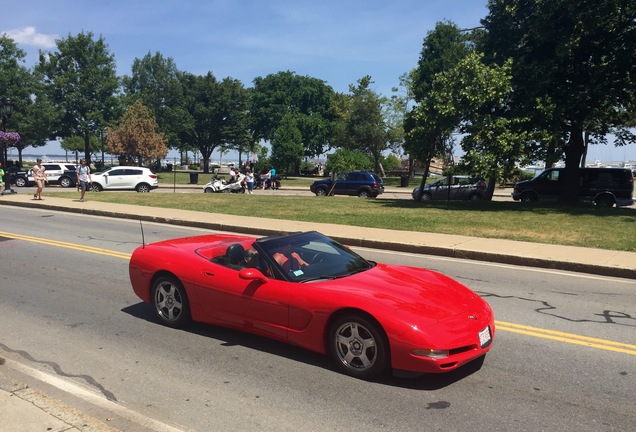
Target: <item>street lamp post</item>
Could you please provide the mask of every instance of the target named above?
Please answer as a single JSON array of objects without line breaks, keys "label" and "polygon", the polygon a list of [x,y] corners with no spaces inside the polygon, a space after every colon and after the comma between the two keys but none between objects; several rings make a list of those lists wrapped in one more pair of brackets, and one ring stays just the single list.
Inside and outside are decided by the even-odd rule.
[{"label": "street lamp post", "polygon": [[107,128],[102,128],[101,133],[101,167],[102,171],[105,163],[104,156],[104,142],[108,135],[108,131]]},{"label": "street lamp post", "polygon": [[[6,98],[8,99],[3,99],[0,103],[0,110],[2,132],[6,132],[6,123],[13,113],[14,106],[10,99]],[[2,157],[3,167],[5,171],[4,181],[5,185],[5,189],[0,193],[3,195],[11,193],[16,193],[10,186],[10,175],[8,172],[7,160],[8,148],[8,144],[6,144],[2,150]]]}]

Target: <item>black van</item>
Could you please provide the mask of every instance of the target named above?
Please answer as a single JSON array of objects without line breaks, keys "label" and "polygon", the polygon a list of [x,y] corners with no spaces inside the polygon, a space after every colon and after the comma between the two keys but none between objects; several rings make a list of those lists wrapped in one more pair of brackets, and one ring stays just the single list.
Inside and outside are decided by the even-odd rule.
[{"label": "black van", "polygon": [[[634,178],[630,169],[614,168],[579,168],[580,180],[579,200],[585,202],[591,202],[600,207],[629,206],[633,204]],[[513,200],[525,202],[556,200],[561,194],[564,168],[551,168],[545,170],[532,179],[515,183],[512,195]]]}]

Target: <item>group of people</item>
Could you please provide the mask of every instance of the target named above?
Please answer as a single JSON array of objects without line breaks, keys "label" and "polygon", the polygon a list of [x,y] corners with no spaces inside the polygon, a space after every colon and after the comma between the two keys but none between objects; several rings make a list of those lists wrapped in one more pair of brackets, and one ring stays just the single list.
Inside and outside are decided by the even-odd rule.
[{"label": "group of people", "polygon": [[[245,178],[244,180],[246,189],[248,194],[252,194],[255,187],[256,179],[253,171],[250,167],[254,164],[252,162],[250,166],[246,161],[244,166],[244,170]],[[272,168],[262,175],[261,182],[261,189],[273,188],[272,183],[275,179],[276,175],[276,168]],[[229,183],[232,183],[238,180],[239,171],[232,167],[229,174]]]},{"label": "group of people", "polygon": [[[36,187],[33,199],[36,200],[43,200],[42,193],[44,187],[49,181],[47,176],[46,169],[42,164],[42,160],[38,158],[33,168],[33,176]],[[92,183],[90,168],[86,163],[86,159],[82,159],[78,168],[76,169],[77,183],[80,190],[80,202],[84,202],[86,198],[84,198],[86,190]],[[0,175],[4,175],[1,164],[0,165]]]}]

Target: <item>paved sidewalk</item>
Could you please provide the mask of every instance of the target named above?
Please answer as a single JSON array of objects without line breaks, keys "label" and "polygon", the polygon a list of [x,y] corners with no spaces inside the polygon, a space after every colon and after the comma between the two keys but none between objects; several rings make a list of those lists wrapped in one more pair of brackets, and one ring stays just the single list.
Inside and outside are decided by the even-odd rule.
[{"label": "paved sidewalk", "polygon": [[[530,266],[636,279],[636,253],[576,247],[540,244],[507,240],[485,239],[465,236],[379,229],[238,216],[128,205],[91,201],[82,203],[75,199],[47,197],[44,201],[34,201],[30,194],[19,193],[0,197],[0,205],[8,205],[132,219],[259,235],[272,235],[300,231],[317,230],[348,245],[444,256],[519,265]],[[4,361],[0,359],[0,430],[8,432],[71,431],[113,432],[114,429],[20,383],[7,378],[2,369]]]}]

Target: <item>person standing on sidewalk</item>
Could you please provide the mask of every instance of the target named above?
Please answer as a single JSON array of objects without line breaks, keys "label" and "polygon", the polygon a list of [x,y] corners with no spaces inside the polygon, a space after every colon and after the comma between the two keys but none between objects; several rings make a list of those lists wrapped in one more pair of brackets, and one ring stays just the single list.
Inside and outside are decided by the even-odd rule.
[{"label": "person standing on sidewalk", "polygon": [[[2,163],[0,163],[0,192],[1,192],[4,185],[4,181],[5,171],[3,170]],[[10,180],[6,181],[9,182],[10,182]]]},{"label": "person standing on sidewalk", "polygon": [[247,188],[248,194],[252,194],[253,193],[254,183],[254,175],[251,170],[247,170],[246,174],[246,178],[245,180]]},{"label": "person standing on sidewalk", "polygon": [[79,185],[81,193],[79,202],[85,202],[84,196],[87,188],[92,184],[91,174],[90,171],[90,167],[86,165],[86,160],[82,158],[80,167],[77,170],[77,181]]},{"label": "person standing on sidewalk", "polygon": [[41,165],[43,161],[38,157],[36,164],[33,168],[33,174],[37,187],[36,193],[34,195],[34,199],[38,200],[42,200],[41,195],[44,185],[44,183],[48,183],[48,179],[45,171],[45,167]]}]

